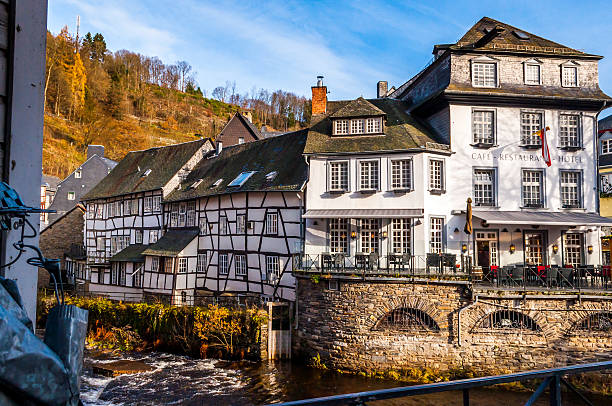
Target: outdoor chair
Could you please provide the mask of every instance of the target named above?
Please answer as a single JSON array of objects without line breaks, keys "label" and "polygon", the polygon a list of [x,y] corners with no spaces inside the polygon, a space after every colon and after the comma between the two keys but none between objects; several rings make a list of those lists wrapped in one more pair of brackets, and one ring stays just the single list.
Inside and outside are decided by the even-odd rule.
[{"label": "outdoor chair", "polygon": [[501,286],[506,286],[510,284],[511,280],[511,276],[510,276],[513,269],[513,267],[509,266],[503,266],[502,268],[498,269],[498,284]]},{"label": "outdoor chair", "polygon": [[369,270],[379,269],[378,268],[378,266],[379,254],[375,252],[373,252],[369,254],[369,264],[368,262]]},{"label": "outdoor chair", "polygon": [[402,265],[402,269],[404,270],[408,269],[408,270],[412,271],[412,265],[411,267],[412,261],[412,257],[410,253],[405,253],[401,255],[403,256],[402,257],[401,261]]},{"label": "outdoor chair", "polygon": [[573,286],[573,268],[561,268],[559,272],[560,272],[560,279],[559,284],[561,287],[565,286],[569,287]]},{"label": "outdoor chair", "polygon": [[440,254],[434,253],[427,253],[426,260],[426,271],[428,275],[430,267],[438,268],[439,270],[440,264]]},{"label": "outdoor chair", "polygon": [[559,285],[558,276],[559,272],[559,268],[555,266],[551,266],[548,270],[546,276],[546,281],[548,286],[550,287],[557,286]]},{"label": "outdoor chair", "polygon": [[333,267],[338,270],[344,268],[344,258],[345,258],[344,254],[338,253],[337,253],[333,255]]}]

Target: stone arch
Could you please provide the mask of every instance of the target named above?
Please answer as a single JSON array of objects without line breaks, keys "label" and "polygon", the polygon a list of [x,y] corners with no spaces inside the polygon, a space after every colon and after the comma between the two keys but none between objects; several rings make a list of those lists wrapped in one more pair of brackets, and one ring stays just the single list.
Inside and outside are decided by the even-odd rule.
[{"label": "stone arch", "polygon": [[486,314],[478,320],[472,329],[485,329],[489,330],[502,329],[517,329],[530,331],[539,333],[543,330],[536,321],[528,315],[518,310],[510,309],[497,309]]},{"label": "stone arch", "polygon": [[374,330],[378,329],[381,322],[388,316],[392,315],[394,311],[401,311],[418,316],[424,319],[426,325],[435,326],[435,328],[430,328],[429,331],[439,331],[448,327],[448,322],[442,316],[437,306],[429,301],[425,299],[415,296],[408,297],[394,297],[383,303],[375,309],[370,317],[371,321],[371,329]]},{"label": "stone arch", "polygon": [[535,326],[536,328],[523,329],[523,331],[530,331],[534,333],[543,335],[547,339],[554,335],[554,330],[547,322],[546,317],[534,309],[506,307],[495,306],[485,303],[473,309],[467,318],[466,323],[470,328],[470,333],[481,332],[485,329],[495,333],[496,329],[483,327],[484,320],[491,320],[504,315],[496,312],[503,311],[514,312],[513,314],[518,315],[518,320],[528,321],[531,326]]},{"label": "stone arch", "polygon": [[566,321],[561,329],[562,336],[566,336],[576,334],[580,334],[580,329],[578,328],[582,322],[584,322],[590,317],[598,313],[603,313],[612,312],[612,303],[600,301],[602,302],[583,302],[580,308],[576,308],[568,312],[567,313]]}]

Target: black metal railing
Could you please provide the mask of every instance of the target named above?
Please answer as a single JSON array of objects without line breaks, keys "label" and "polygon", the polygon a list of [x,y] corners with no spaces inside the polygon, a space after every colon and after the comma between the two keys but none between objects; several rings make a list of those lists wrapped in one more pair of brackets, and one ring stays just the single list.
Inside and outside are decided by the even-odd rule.
[{"label": "black metal railing", "polygon": [[350,255],[339,253],[322,253],[318,254],[294,254],[293,259],[293,272],[305,273],[345,274],[349,275],[372,276],[382,275],[395,276],[442,275],[459,275],[464,277],[468,275],[455,254],[438,254],[412,255],[408,253],[402,253],[383,255],[376,253],[358,253]]},{"label": "black metal railing", "polygon": [[587,289],[606,290],[612,289],[611,266],[599,266],[589,265],[573,267],[523,265],[512,265],[510,266],[490,267],[483,270],[478,279],[472,272],[473,283],[503,288],[519,288],[524,289],[533,288],[583,290]]},{"label": "black metal railing", "polygon": [[548,388],[549,392],[550,405],[561,406],[561,384],[587,405],[592,405],[587,398],[578,391],[571,383],[566,380],[566,376],[588,372],[601,371],[612,369],[612,361],[595,363],[583,364],[541,370],[521,372],[511,374],[468,379],[379,390],[339,395],[281,403],[279,406],[320,405],[364,405],[368,402],[453,391],[460,391],[464,406],[468,406],[470,402],[469,389],[484,387],[500,384],[538,379],[543,380],[524,406],[532,405]]}]

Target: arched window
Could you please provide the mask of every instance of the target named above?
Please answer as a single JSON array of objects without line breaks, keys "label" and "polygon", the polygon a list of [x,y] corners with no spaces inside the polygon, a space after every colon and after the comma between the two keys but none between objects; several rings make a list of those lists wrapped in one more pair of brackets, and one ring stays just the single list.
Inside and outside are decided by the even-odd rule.
[{"label": "arched window", "polygon": [[576,327],[576,330],[589,331],[599,331],[608,332],[612,331],[612,312],[606,311],[604,312],[597,312],[590,315],[579,322]]},{"label": "arched window", "polygon": [[483,317],[478,325],[479,328],[491,330],[527,330],[540,333],[541,329],[533,319],[522,313],[511,310],[498,310]]},{"label": "arched window", "polygon": [[423,311],[415,308],[402,307],[393,310],[384,315],[377,324],[377,329],[383,330],[387,329],[392,330],[421,331],[438,331],[440,330],[438,325],[433,318]]}]

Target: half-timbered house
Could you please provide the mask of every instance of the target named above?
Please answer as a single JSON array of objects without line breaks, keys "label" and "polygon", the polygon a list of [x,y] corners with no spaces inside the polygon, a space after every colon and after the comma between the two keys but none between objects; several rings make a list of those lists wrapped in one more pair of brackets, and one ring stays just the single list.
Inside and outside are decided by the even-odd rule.
[{"label": "half-timbered house", "polygon": [[145,250],[144,289],[164,293],[172,293],[174,303],[191,302],[194,296],[207,295],[253,296],[277,300],[294,300],[294,279],[292,273],[292,255],[299,252],[302,239],[301,217],[304,207],[304,191],[308,170],[302,155],[306,139],[306,131],[299,131],[276,137],[224,148],[219,154],[200,161],[174,191],[164,198],[164,225],[168,230],[160,240]]},{"label": "half-timbered house", "polygon": [[160,240],[163,230],[163,214],[162,199],[178,186],[194,166],[210,151],[214,151],[214,145],[208,138],[164,147],[131,152],[99,183],[88,193],[82,199],[86,206],[86,218],[84,232],[88,271],[83,282],[89,282],[89,292],[100,293],[128,300],[140,300],[143,294],[142,283],[143,272],[142,267],[144,259],[142,252],[150,245]]}]

